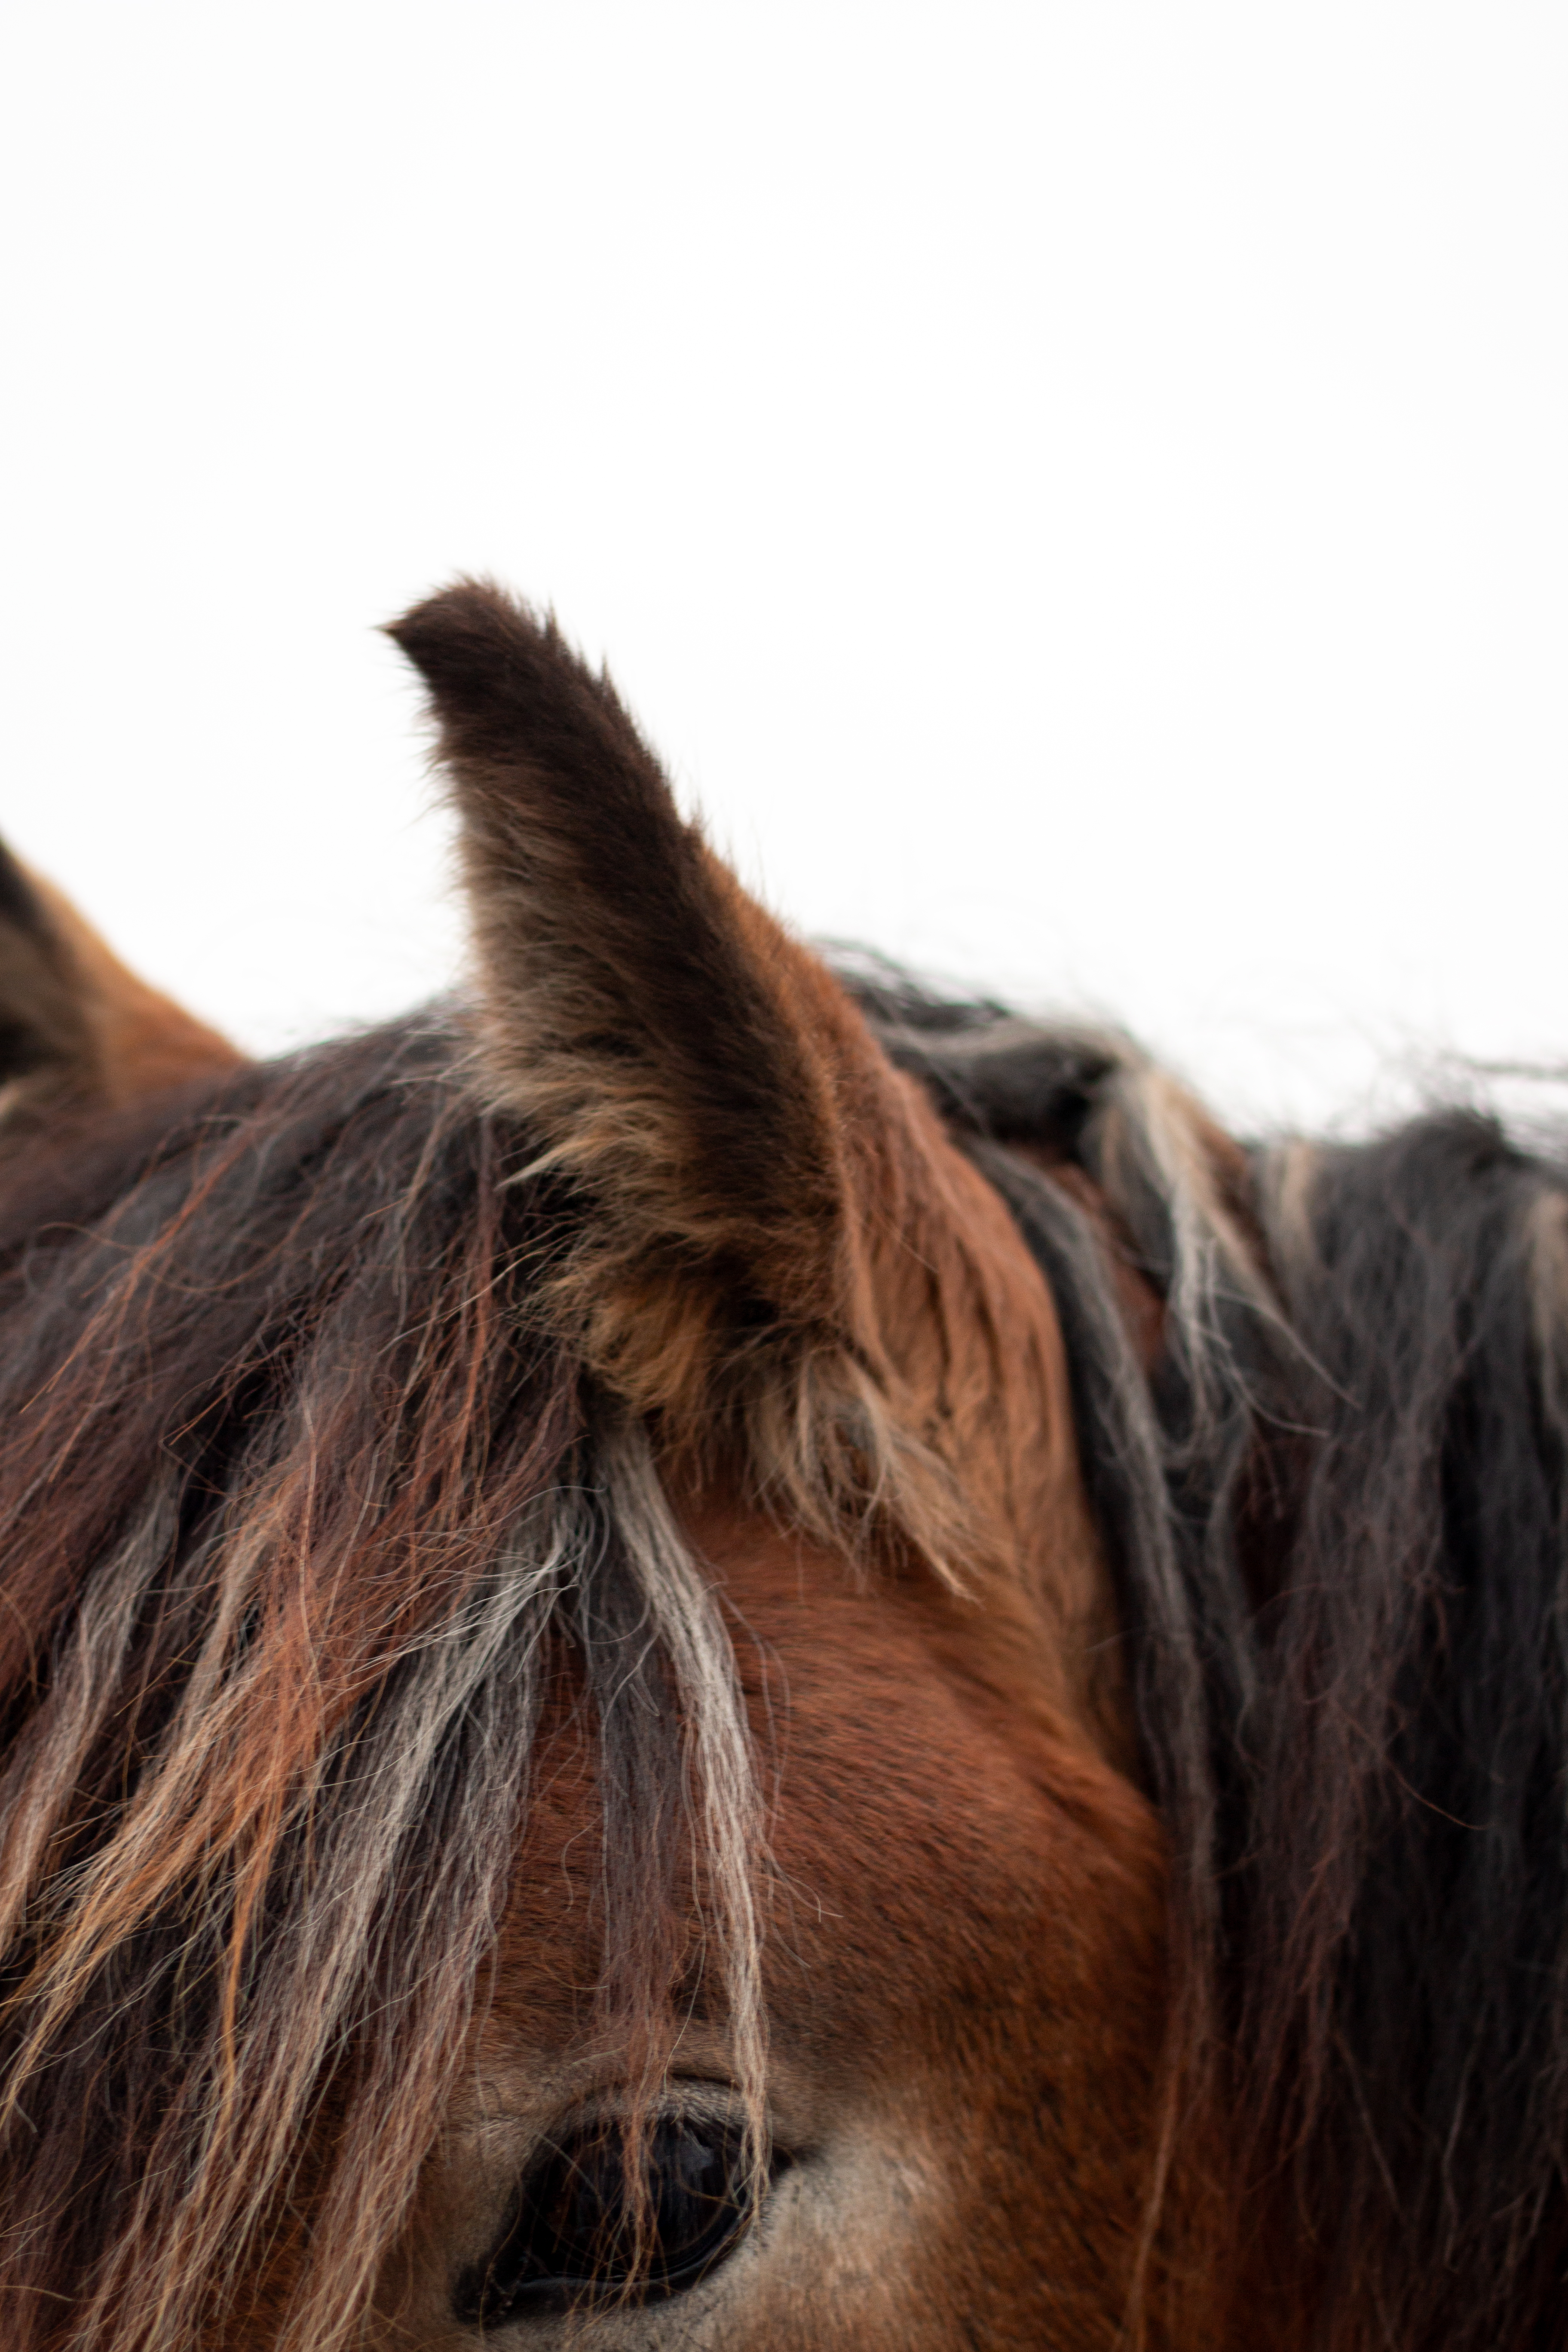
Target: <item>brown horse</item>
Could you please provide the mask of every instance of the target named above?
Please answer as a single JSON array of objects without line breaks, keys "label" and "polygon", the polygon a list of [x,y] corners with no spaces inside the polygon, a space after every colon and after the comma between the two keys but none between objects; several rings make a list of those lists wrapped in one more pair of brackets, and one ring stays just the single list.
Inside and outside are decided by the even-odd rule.
[{"label": "brown horse", "polygon": [[829,971],[749,900],[675,804],[614,693],[529,613],[472,583],[420,606],[392,632],[428,684],[458,820],[475,956],[462,1000],[384,1031],[258,1067],[131,978],[44,885],[0,869],[1,1201],[0,2331],[6,2352],[329,2352],[525,2347],[1536,2347],[1562,2342],[1568,2101],[1568,1181],[1474,1113],[1436,1117],[1369,1146],[1243,1152],[1126,1043],[935,1000],[872,964]]}]

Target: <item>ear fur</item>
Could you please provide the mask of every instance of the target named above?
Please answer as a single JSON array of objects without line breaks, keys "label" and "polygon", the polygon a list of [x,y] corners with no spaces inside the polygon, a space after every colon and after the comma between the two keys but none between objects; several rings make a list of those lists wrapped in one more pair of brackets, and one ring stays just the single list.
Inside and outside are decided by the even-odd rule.
[{"label": "ear fur", "polygon": [[120,1103],[234,1066],[243,1058],[226,1041],[131,973],[54,887],[32,875],[0,843],[0,1106],[12,1128],[68,1102],[99,1099]]},{"label": "ear fur", "polygon": [[[746,896],[676,805],[667,782],[605,677],[589,672],[555,628],[489,585],[466,581],[416,607],[389,631],[426,682],[456,804],[478,956],[485,1079],[493,1098],[524,1118],[539,1140],[539,1164],[559,1166],[594,1198],[596,1246],[582,1300],[595,1366],[640,1405],[668,1403],[713,1350],[724,1319],[731,1352],[762,1323],[804,1328],[842,1322],[845,1170],[834,1074],[811,1034],[848,1032],[853,1016],[832,982]],[[654,1328],[665,1332],[658,1363],[645,1360]]]}]

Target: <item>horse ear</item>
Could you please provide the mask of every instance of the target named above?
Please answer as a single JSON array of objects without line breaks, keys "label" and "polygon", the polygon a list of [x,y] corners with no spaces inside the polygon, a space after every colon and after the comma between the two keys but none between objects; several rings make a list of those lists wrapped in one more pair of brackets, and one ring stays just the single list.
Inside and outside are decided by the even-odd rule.
[{"label": "horse ear", "polygon": [[[846,1087],[865,1086],[879,1057],[836,982],[748,898],[675,803],[667,782],[605,677],[588,670],[554,627],[488,584],[465,581],[416,607],[388,632],[426,679],[454,793],[477,951],[484,1075],[493,1100],[526,1121],[542,1165],[558,1167],[592,1197],[592,1279],[579,1285],[588,1360],[642,1406],[668,1405],[717,1349],[753,1347],[767,1331],[840,1322],[846,1296]],[[651,1331],[667,1335],[648,1361]]]},{"label": "horse ear", "polygon": [[226,1040],[134,977],[54,887],[29,873],[0,843],[0,1098],[9,1123],[69,1101],[101,1099],[120,1103],[235,1066],[242,1058]]}]

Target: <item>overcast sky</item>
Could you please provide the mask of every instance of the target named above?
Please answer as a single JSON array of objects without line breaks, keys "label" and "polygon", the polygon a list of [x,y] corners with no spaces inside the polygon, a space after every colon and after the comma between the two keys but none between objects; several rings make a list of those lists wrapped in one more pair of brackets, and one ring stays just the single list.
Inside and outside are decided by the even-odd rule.
[{"label": "overcast sky", "polygon": [[0,28],[4,828],[149,974],[258,1049],[401,1008],[455,975],[462,949],[412,689],[374,625],[458,569],[489,571],[539,601],[614,672],[691,805],[786,919],[1046,1004],[1110,1013],[1140,1032],[1239,1121],[1359,1121],[1408,1091],[1435,1055],[1568,1055],[1568,13],[1554,0],[955,3],[535,0],[171,5],[157,0],[9,0]]}]

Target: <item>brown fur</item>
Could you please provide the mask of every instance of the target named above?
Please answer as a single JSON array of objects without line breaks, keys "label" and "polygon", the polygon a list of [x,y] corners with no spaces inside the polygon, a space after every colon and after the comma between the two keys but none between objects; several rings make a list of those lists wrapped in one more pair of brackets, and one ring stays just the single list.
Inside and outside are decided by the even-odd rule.
[{"label": "brown fur", "polygon": [[54,885],[28,872],[0,845],[0,1113],[13,1137],[62,1106],[91,1100],[119,1105],[216,1076],[237,1066],[243,1057],[226,1040],[130,972]]},{"label": "brown fur", "polygon": [[[722,2340],[773,2352],[813,2347],[1108,2348],[1120,2343],[1152,2164],[1162,1997],[1163,1840],[1149,1807],[1038,1695],[1051,1643],[1026,1605],[981,1610],[928,1584],[847,1588],[841,1561],[711,1497],[687,1522],[732,1612],[742,1684],[760,1735],[776,1726],[778,1799],[770,1821],[766,1974],[773,2128],[809,2167],[858,2142],[909,2202],[900,2250],[826,2238],[766,2285]],[[596,2035],[593,1762],[581,1717],[563,1709],[546,1738],[542,1787],[504,1927],[494,1992],[453,2127],[457,2146],[433,2167],[415,2231],[439,2240],[458,2229],[464,2157],[485,2126],[527,2104],[541,2078],[582,2098],[619,2069]],[[699,2078],[727,2067],[721,2015],[689,1979],[676,2045],[678,2072]],[[1151,2285],[1151,2343],[1165,2343],[1166,2281]],[[399,2299],[395,2273],[386,2288],[389,2326]]]},{"label": "brown fur", "polygon": [[54,886],[42,877],[30,877],[54,935],[74,975],[95,1078],[110,1102],[116,1105],[224,1074],[239,1066],[244,1058],[227,1039],[132,973]]}]

